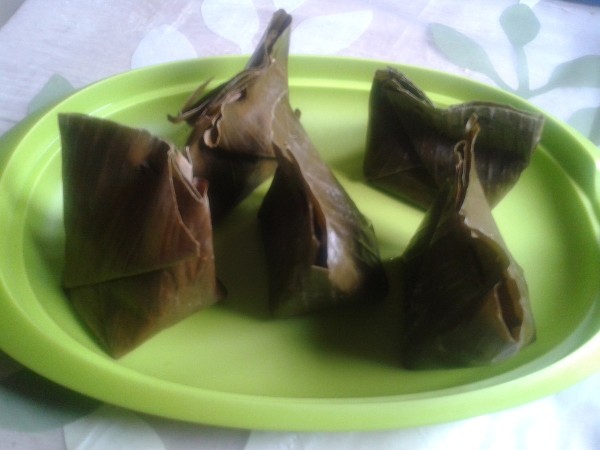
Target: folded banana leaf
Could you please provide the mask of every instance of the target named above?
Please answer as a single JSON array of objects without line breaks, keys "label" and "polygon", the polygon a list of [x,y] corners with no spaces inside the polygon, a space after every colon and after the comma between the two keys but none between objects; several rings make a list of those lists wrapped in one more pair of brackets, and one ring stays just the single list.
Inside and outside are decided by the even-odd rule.
[{"label": "folded banana leaf", "polygon": [[210,186],[209,196],[214,222],[220,218],[274,173],[276,165],[275,157],[271,144],[271,124],[274,106],[287,91],[288,46],[282,45],[279,39],[291,22],[291,16],[279,9],[274,15],[255,51],[242,72],[205,95],[206,82],[189,98],[178,117],[170,117],[175,122],[185,120],[193,128],[187,143],[193,163],[195,176],[208,180]]},{"label": "folded banana leaf", "polygon": [[489,203],[493,207],[499,202],[518,180],[521,173],[528,166],[532,153],[539,142],[544,122],[543,115],[518,110],[509,106],[487,102],[468,102],[444,109],[435,107],[431,100],[412,82],[404,75],[394,69],[377,70],[374,77],[370,97],[369,118],[364,166],[365,177],[374,184],[425,209],[429,207],[436,197],[438,192],[454,175],[454,144],[462,139],[466,122],[473,113],[479,117],[480,133],[476,150],[477,172]]},{"label": "folded banana leaf", "polygon": [[[269,118],[264,124],[269,150],[276,156],[277,168],[273,181],[260,208],[259,216],[269,271],[269,300],[271,311],[278,316],[291,316],[355,301],[374,301],[382,298],[387,291],[387,283],[380,259],[374,232],[370,222],[363,216],[320,156],[300,122],[298,112],[292,109],[289,102],[286,63],[289,46],[291,17],[280,10],[274,16],[263,38],[273,50],[272,63],[259,71],[265,74],[258,78],[253,86],[261,89],[261,101],[268,98],[269,114],[264,116],[262,108],[256,113],[261,120]],[[262,42],[251,60],[251,66],[262,46]],[[233,82],[247,72],[242,72]]]},{"label": "folded banana leaf", "polygon": [[208,179],[212,215],[216,220],[247,195],[260,183],[277,172],[259,213],[269,269],[269,300],[272,312],[280,316],[296,315],[346,302],[381,298],[387,287],[372,227],[359,211],[322,160],[299,121],[299,113],[289,105],[287,64],[292,16],[280,9],[273,16],[260,42],[243,71],[208,94],[204,93],[204,84],[190,98],[175,121],[185,120],[194,128],[188,140],[195,175]]},{"label": "folded banana leaf", "polygon": [[[313,154],[308,158],[295,158],[299,151],[309,151],[309,141],[300,142],[292,140],[291,145],[304,147],[277,151],[278,167],[273,180],[259,211],[259,216],[269,272],[269,304],[271,312],[277,316],[292,316],[355,302],[376,302],[387,294],[387,281],[380,259],[374,233],[371,225],[359,211],[324,163]],[[299,126],[300,140],[308,139]]]},{"label": "folded banana leaf", "polygon": [[77,114],[64,114],[59,116],[62,152],[65,241],[64,287],[75,309],[100,342],[112,356],[118,357],[133,349],[151,336],[198,310],[215,303],[223,294],[215,275],[212,233],[206,182],[193,177],[191,163],[168,143],[150,135],[147,131],[126,127],[110,121]]},{"label": "folded banana leaf", "polygon": [[479,128],[474,115],[467,124],[468,132],[466,139],[458,143],[454,153],[458,156],[454,182],[440,193],[426,215],[418,231],[409,244],[403,256],[403,333],[402,358],[404,366],[412,368],[476,366],[499,362],[513,355],[535,339],[535,327],[528,297],[528,288],[522,271],[509,252],[493,218],[477,174],[474,147]]}]

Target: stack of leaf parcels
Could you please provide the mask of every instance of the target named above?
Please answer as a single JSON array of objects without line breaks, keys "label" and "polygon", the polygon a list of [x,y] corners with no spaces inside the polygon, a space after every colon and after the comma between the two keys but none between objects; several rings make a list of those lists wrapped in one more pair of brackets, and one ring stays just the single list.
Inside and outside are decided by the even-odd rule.
[{"label": "stack of leaf parcels", "polygon": [[194,174],[208,180],[212,212],[216,219],[254,190],[256,186],[275,172],[274,178],[259,213],[269,272],[269,303],[273,314],[284,316],[295,315],[356,301],[373,301],[381,299],[387,291],[387,284],[372,226],[360,212],[320,156],[300,122],[298,113],[289,104],[287,70],[291,16],[279,9],[274,15],[260,43],[243,71],[213,91],[203,96],[204,84],[187,102],[179,115],[171,120],[186,120],[193,128],[188,141],[191,156],[194,162]]},{"label": "stack of leaf parcels", "polygon": [[272,123],[275,117],[275,107],[287,98],[287,51],[289,44],[289,28],[292,17],[279,10],[273,17],[263,37],[246,65],[245,69],[228,81],[206,93],[208,82],[203,83],[187,101],[178,116],[168,118],[174,122],[185,121],[194,128],[188,139],[187,147],[193,162],[194,174],[209,181],[209,196],[213,221],[217,221],[262,183],[273,175],[277,164],[272,142]]},{"label": "stack of leaf parcels", "polygon": [[365,177],[381,188],[427,210],[420,227],[402,256],[402,288],[399,300],[402,306],[402,361],[409,368],[456,367],[483,365],[501,361],[513,355],[535,339],[535,327],[529,302],[527,285],[522,271],[509,252],[490,211],[513,186],[529,163],[533,151],[539,142],[544,122],[542,115],[521,111],[505,105],[486,102],[465,103],[444,109],[435,107],[426,95],[403,74],[390,68],[375,72],[370,98],[370,112],[364,168]]},{"label": "stack of leaf parcels", "polygon": [[[373,229],[319,155],[289,101],[287,70],[291,16],[280,9],[274,15],[253,55],[240,73],[208,93],[204,82],[171,121],[186,121],[191,127],[185,154],[151,134],[105,120],[74,114],[59,117],[62,145],[66,244],[64,285],[76,310],[112,356],[123,355],[156,333],[196,311],[216,303],[224,294],[216,276],[213,248],[213,225],[268,178],[274,177],[258,213],[269,273],[269,306],[274,315],[291,316],[355,302],[375,302],[386,296],[388,287]],[[492,103],[470,103],[439,110],[411,81],[393,69],[377,71],[373,83],[364,170],[368,180],[428,210],[420,228],[403,255],[403,362],[408,368],[477,365],[504,360],[534,340],[535,332],[524,275],[509,253],[490,211],[518,180],[541,136],[543,117]]]},{"label": "stack of leaf parcels", "polygon": [[274,178],[259,213],[269,272],[269,305],[274,315],[291,316],[352,302],[381,300],[388,289],[372,226],[358,209],[321,158],[300,123],[299,114],[290,107],[288,95],[287,63],[291,17],[281,10],[274,15],[258,47],[242,72],[207,94],[205,82],[171,121],[186,121],[192,128],[184,154],[168,143],[141,130],[126,127],[110,121],[76,114],[62,115],[59,120],[62,144],[66,245],[65,288],[74,307],[107,351],[115,357],[125,354],[156,333],[200,309],[216,303],[224,294],[215,274],[212,225],[268,178]]}]

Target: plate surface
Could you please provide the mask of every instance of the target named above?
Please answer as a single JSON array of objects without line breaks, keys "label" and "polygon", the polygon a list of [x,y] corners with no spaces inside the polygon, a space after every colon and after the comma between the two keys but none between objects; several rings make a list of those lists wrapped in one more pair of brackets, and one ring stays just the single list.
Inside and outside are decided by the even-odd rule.
[{"label": "plate surface", "polygon": [[[263,185],[216,229],[215,244],[219,276],[230,292],[228,298],[219,305],[198,313],[161,333],[118,361],[110,358],[96,344],[69,307],[61,287],[63,252],[61,157],[56,116],[58,112],[83,112],[148,129],[181,145],[188,131],[185,125],[173,125],[166,120],[167,113],[176,113],[189,93],[202,81],[214,76],[214,86],[238,72],[246,62],[244,57],[227,57],[177,63],[133,71],[100,82],[78,92],[4,139],[1,150],[0,208],[0,347],[19,361],[48,378],[87,395],[139,411],[201,423],[258,429],[315,430],[364,430],[420,425],[463,418],[527,402],[568,386],[600,369],[599,185],[600,155],[595,147],[570,128],[548,116],[541,145],[517,185],[493,212],[510,250],[526,272],[539,339],[512,360],[490,367],[412,372],[400,368],[395,307],[391,300],[376,308],[351,308],[300,318],[278,320],[268,317],[266,302],[266,274],[255,214],[268,185]],[[290,63],[291,106],[302,110],[302,121],[319,149],[364,214],[372,220],[394,293],[394,258],[399,256],[422,218],[422,213],[366,184],[361,172],[371,79],[376,69],[392,65],[402,70],[441,106],[476,99],[507,103],[522,108],[534,108],[515,96],[465,79],[433,71],[373,61],[292,56]]]}]

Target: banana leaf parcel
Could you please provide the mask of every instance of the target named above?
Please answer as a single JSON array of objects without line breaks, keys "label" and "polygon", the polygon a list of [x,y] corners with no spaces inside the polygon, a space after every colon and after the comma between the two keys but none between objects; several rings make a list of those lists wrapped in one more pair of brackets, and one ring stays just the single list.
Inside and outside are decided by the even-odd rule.
[{"label": "banana leaf parcel", "polygon": [[[387,294],[387,281],[380,258],[374,231],[371,224],[361,213],[320,155],[300,121],[299,112],[291,108],[287,88],[287,74],[279,70],[278,79],[273,81],[277,87],[285,83],[286,88],[275,104],[271,125],[273,149],[277,157],[278,164],[274,179],[260,208],[259,215],[269,270],[269,300],[272,313],[281,316],[296,315],[339,305],[357,302],[377,302]],[[281,57],[289,52],[290,25],[288,21],[275,43]],[[276,30],[268,29],[265,36],[273,35]],[[278,23],[277,13],[273,23]]]},{"label": "banana leaf parcel", "polygon": [[478,176],[489,203],[493,207],[500,201],[518,180],[522,172],[528,165],[541,136],[544,120],[541,114],[526,112],[501,104],[486,102],[472,102],[455,105],[445,109],[436,107],[426,94],[403,74],[392,68],[375,72],[369,102],[369,117],[364,164],[364,172],[366,179],[385,190],[402,198],[424,209],[428,208],[436,197],[438,192],[454,175],[454,144],[463,138],[465,124],[471,115],[476,114],[479,119],[480,133],[477,140],[476,156]]},{"label": "banana leaf parcel", "polygon": [[207,83],[202,84],[187,101],[178,116],[169,118],[174,122],[185,121],[193,128],[187,143],[193,163],[194,174],[208,181],[210,186],[209,193],[213,221],[217,221],[255,189],[259,185],[274,174],[276,162],[271,143],[271,125],[275,106],[282,96],[287,93],[287,78],[288,50],[279,39],[291,22],[291,17],[281,10],[276,12],[255,51],[241,72],[225,83],[206,93]]},{"label": "banana leaf parcel", "polygon": [[209,180],[209,195],[213,214],[220,216],[256,187],[261,182],[275,173],[274,179],[260,209],[259,215],[269,271],[269,302],[271,311],[277,316],[290,316],[349,302],[381,299],[388,289],[372,226],[360,212],[321,158],[299,120],[299,112],[292,109],[289,102],[287,65],[292,17],[281,9],[274,14],[257,47],[244,69],[212,92],[193,95],[176,120],[187,120],[193,127],[189,143],[195,174]]},{"label": "banana leaf parcel", "polygon": [[402,360],[405,367],[412,368],[475,366],[499,362],[515,354],[535,339],[535,327],[528,297],[528,290],[523,271],[511,255],[494,220],[476,172],[475,140],[480,130],[474,115],[468,123],[468,133],[466,139],[458,143],[454,152],[459,159],[455,166],[455,180],[440,192],[426,214],[418,231],[410,242],[403,256],[404,269],[403,328]]},{"label": "banana leaf parcel", "polygon": [[[386,276],[381,263],[373,229],[369,221],[360,213],[327,166],[322,162],[298,121],[297,121],[295,139],[290,140],[281,151],[277,146],[278,167],[273,181],[260,208],[259,216],[269,271],[269,303],[271,311],[278,316],[291,316],[356,302],[377,302],[386,295],[388,287]],[[290,109],[290,118],[295,117]]]},{"label": "banana leaf parcel", "polygon": [[112,356],[118,357],[128,352],[156,333],[193,313],[214,303],[223,295],[215,274],[211,222],[205,182],[193,177],[190,162],[168,143],[151,135],[146,131],[126,127],[110,121],[77,114],[63,114],[58,117],[62,144],[65,247],[64,287],[74,308],[96,337]]}]

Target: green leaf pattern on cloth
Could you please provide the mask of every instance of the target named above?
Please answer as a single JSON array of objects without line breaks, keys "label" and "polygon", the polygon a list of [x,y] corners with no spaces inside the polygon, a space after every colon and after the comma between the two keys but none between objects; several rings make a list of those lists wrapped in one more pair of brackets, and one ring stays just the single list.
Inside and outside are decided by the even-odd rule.
[{"label": "green leaf pattern on cloth", "polygon": [[38,93],[33,98],[28,107],[28,113],[30,114],[49,106],[65,98],[75,90],[74,88],[68,80],[59,74],[53,74]]},{"label": "green leaf pattern on cloth", "polygon": [[505,89],[510,89],[497,72],[485,49],[474,40],[462,33],[446,25],[437,23],[432,23],[429,27],[433,42],[444,55],[456,65],[484,74],[501,87]]},{"label": "green leaf pattern on cloth", "polygon": [[540,23],[530,7],[523,4],[517,4],[504,10],[499,19],[501,25],[507,37],[513,46],[521,48],[536,38],[540,30]]},{"label": "green leaf pattern on cloth", "polygon": [[571,125],[580,131],[585,135],[588,136],[591,141],[600,145],[600,115],[599,108],[583,108],[572,114],[568,121]]},{"label": "green leaf pattern on cloth", "polygon": [[[500,87],[528,99],[542,94],[554,89],[580,87],[600,88],[600,55],[585,55],[562,63],[554,68],[546,84],[534,89],[530,88],[529,79],[529,67],[525,47],[537,38],[543,25],[541,24],[531,7],[522,3],[507,7],[500,15],[499,22],[509,43],[512,47],[518,84],[517,88],[512,88],[498,73],[487,51],[473,39],[449,26],[438,23],[430,23],[429,28],[433,43],[447,59],[458,66],[483,74]],[[584,108],[573,113],[568,121],[572,125],[593,142],[600,146],[600,133],[597,128],[600,123],[600,105],[594,107]]]},{"label": "green leaf pattern on cloth", "polygon": [[586,55],[563,63],[556,67],[552,73],[548,82],[544,88],[549,89],[564,87],[591,87],[600,88],[600,55]]}]

